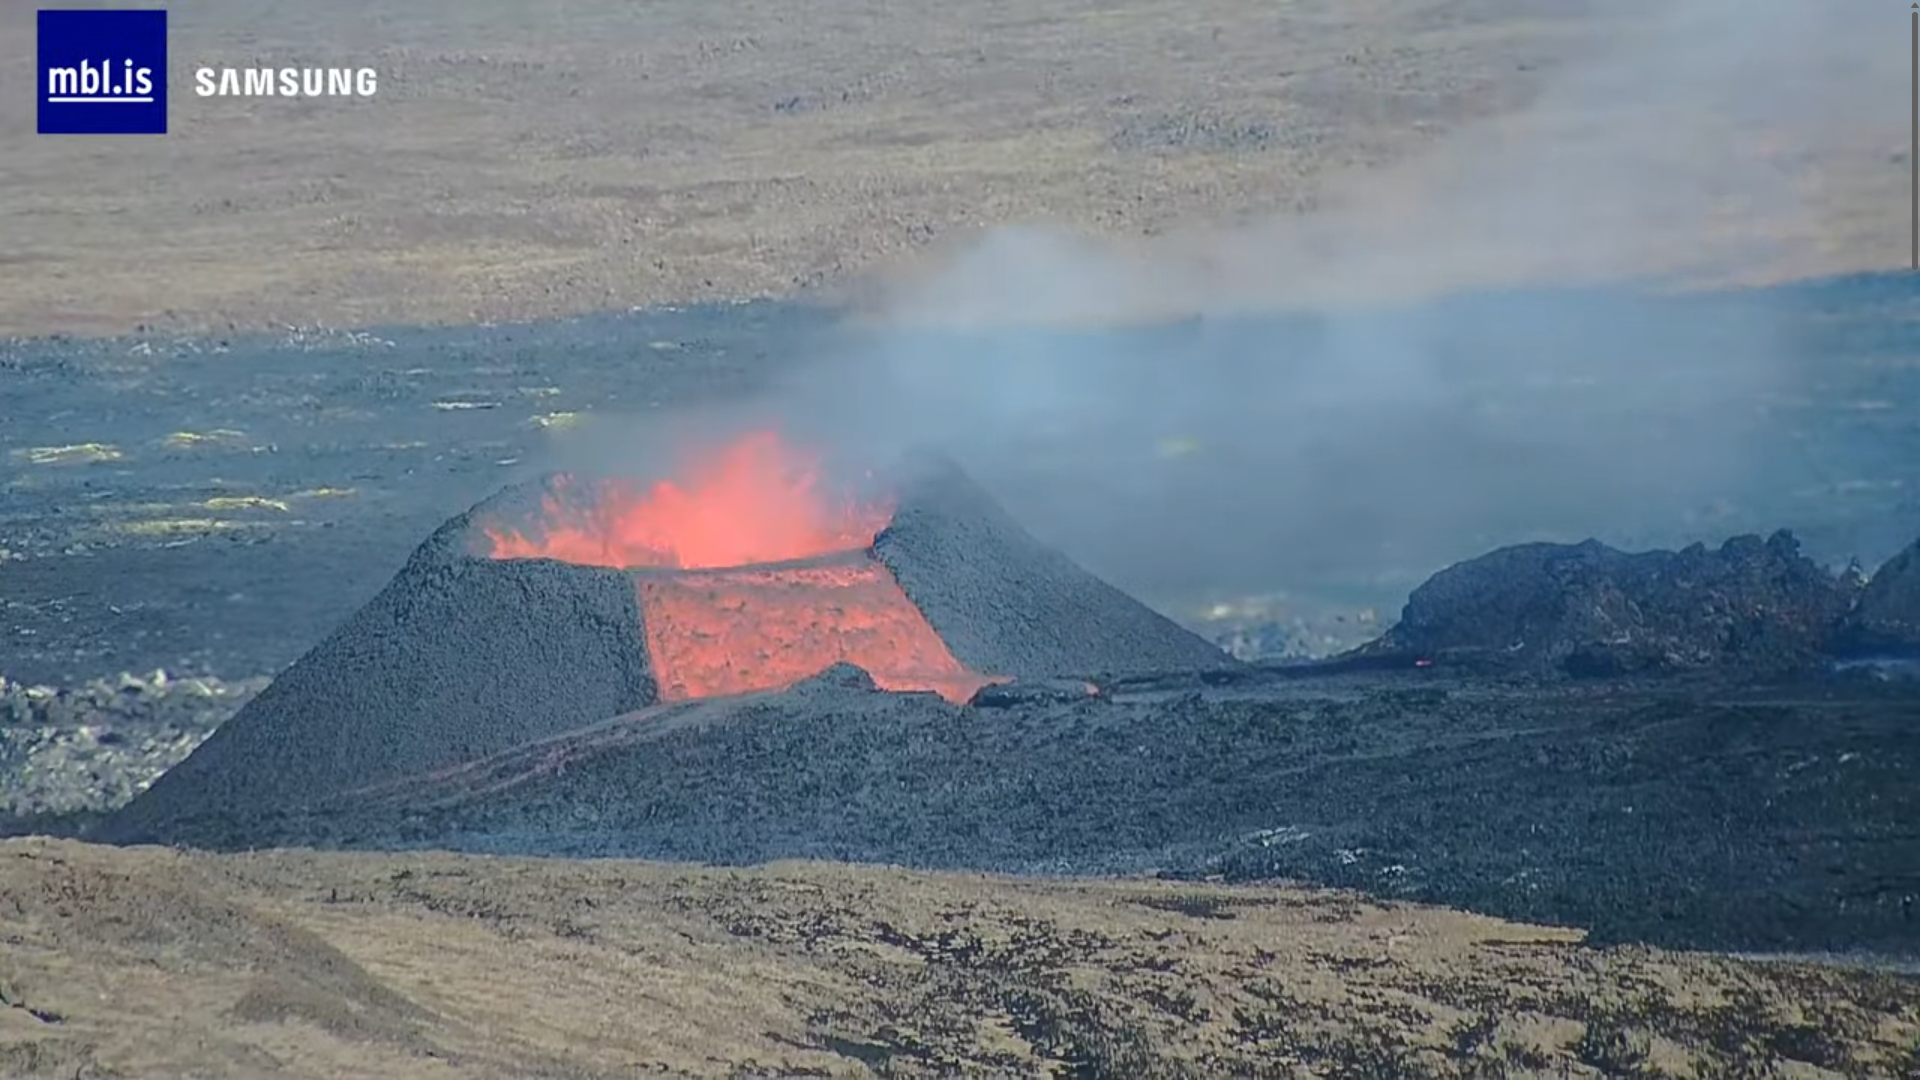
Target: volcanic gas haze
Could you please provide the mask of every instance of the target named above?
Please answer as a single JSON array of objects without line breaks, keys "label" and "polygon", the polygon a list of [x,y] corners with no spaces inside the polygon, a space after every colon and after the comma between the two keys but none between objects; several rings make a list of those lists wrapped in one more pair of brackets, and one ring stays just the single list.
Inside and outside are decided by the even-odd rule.
[{"label": "volcanic gas haze", "polygon": [[495,525],[484,529],[495,559],[541,559],[633,571],[649,657],[664,701],[782,689],[842,661],[862,667],[883,690],[934,691],[958,703],[994,680],[962,665],[869,548],[894,515],[890,498],[862,499],[834,491],[824,482],[820,459],[771,432],[754,432],[687,466],[682,477],[647,484],[611,479],[586,486],[564,478],[542,502],[539,520],[524,530]]}]

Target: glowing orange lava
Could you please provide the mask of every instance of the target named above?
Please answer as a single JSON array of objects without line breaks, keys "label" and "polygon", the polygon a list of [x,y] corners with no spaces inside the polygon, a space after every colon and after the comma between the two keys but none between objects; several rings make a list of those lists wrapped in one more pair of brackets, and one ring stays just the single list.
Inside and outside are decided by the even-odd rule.
[{"label": "glowing orange lava", "polygon": [[644,578],[638,584],[649,655],[663,701],[780,689],[842,661],[866,669],[880,688],[899,691],[931,690],[962,703],[983,685],[997,681],[971,672],[959,663],[881,563],[866,561],[845,566],[717,570]]},{"label": "glowing orange lava", "polygon": [[529,537],[517,531],[487,529],[494,558],[548,558],[570,563],[621,568],[655,567],[701,569],[786,561],[866,548],[891,519],[892,507],[836,500],[820,489],[818,460],[787,446],[775,433],[754,433],[724,448],[713,461],[696,468],[684,485],[662,480],[643,492],[635,485],[610,481],[595,491],[591,509],[572,509],[549,496],[539,536]]},{"label": "glowing orange lava", "polygon": [[[972,672],[959,662],[885,567],[864,553],[892,517],[891,505],[836,502],[820,489],[818,463],[772,434],[758,432],[730,445],[681,484],[663,480],[647,489],[625,483],[598,487],[589,508],[570,508],[563,498],[548,498],[534,534],[486,528],[494,559],[545,558],[577,564],[628,569],[671,569],[683,572],[639,576],[636,583],[649,660],[662,700],[671,701],[781,689],[841,662],[856,664],[884,690],[933,692],[962,703],[982,686],[1004,680]],[[796,567],[755,565],[824,557],[845,553],[845,563]]]}]

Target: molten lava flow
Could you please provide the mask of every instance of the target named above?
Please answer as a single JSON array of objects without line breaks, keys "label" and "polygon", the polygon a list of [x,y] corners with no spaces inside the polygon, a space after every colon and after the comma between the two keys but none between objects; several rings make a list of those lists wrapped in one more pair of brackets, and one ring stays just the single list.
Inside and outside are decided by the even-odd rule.
[{"label": "molten lava flow", "polygon": [[820,488],[818,460],[788,447],[776,434],[756,432],[726,447],[712,462],[695,469],[684,485],[664,480],[643,491],[633,484],[611,482],[594,491],[590,509],[574,509],[552,496],[544,501],[544,518],[535,537],[505,529],[486,529],[495,558],[547,558],[577,564],[624,568],[648,567],[702,569],[794,560],[866,548],[891,519],[891,507],[834,500]]},{"label": "molten lava flow", "polygon": [[[494,559],[545,558],[576,564],[626,569],[668,569],[688,572],[646,575],[636,583],[650,662],[663,701],[781,689],[843,661],[862,667],[883,690],[930,690],[962,703],[983,685],[1003,680],[972,673],[958,661],[883,565],[859,556],[892,519],[891,505],[837,503],[819,488],[817,462],[765,432],[744,437],[680,483],[662,481],[645,490],[630,484],[602,484],[585,509],[570,505],[564,488],[545,501],[535,537],[504,529],[487,529]],[[765,566],[839,554],[850,556],[842,566]]]},{"label": "molten lava flow", "polygon": [[707,571],[641,579],[638,588],[651,665],[664,701],[781,689],[843,660],[865,669],[880,688],[898,691],[932,690],[955,702],[964,702],[982,686],[1001,680],[975,674],[960,664],[883,565],[869,560],[855,565],[772,569],[758,568]]}]

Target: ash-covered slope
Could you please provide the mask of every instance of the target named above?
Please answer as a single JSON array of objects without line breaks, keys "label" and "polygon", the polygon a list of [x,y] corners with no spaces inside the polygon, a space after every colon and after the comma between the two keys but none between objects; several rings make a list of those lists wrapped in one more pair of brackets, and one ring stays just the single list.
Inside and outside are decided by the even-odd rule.
[{"label": "ash-covered slope", "polygon": [[923,459],[888,528],[875,539],[874,551],[959,660],[975,670],[1024,678],[1122,676],[1238,667],[1239,661],[1073,563],[1069,557],[1035,539],[956,466],[943,460]]},{"label": "ash-covered slope", "polygon": [[631,581],[618,571],[538,561],[497,561],[472,553],[472,526],[535,496],[533,487],[508,488],[446,523],[423,544],[389,585],[320,644],[298,660],[201,745],[107,823],[105,839],[162,839],[176,815],[246,815],[385,780],[415,775],[644,706],[654,699]]}]

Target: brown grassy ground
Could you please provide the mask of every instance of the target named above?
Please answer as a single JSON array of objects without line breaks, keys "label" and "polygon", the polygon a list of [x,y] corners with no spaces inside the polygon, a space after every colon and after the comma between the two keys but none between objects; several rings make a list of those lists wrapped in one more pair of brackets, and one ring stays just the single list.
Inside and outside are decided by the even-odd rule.
[{"label": "brown grassy ground", "polygon": [[[818,0],[800,9],[766,0],[421,4],[352,0],[306,6],[258,0],[211,0],[173,10],[172,133],[161,139],[33,137],[32,4],[0,4],[0,267],[0,333],[429,320],[491,319],[848,285],[891,274],[919,250],[1009,222],[1050,221],[1115,239],[1302,210],[1471,121],[1517,109],[1608,24],[1581,4],[1534,16],[1522,1],[990,0],[966,5]],[[1775,277],[1904,262],[1904,167],[1887,157],[1902,131],[1840,113],[1819,118],[1835,148],[1812,160],[1797,142],[1768,149],[1798,161],[1813,215],[1766,264],[1740,263],[1740,273]],[[374,65],[383,82],[372,101],[200,100],[190,89],[198,65]],[[1704,244],[1724,269],[1742,248],[1723,235]]]},{"label": "brown grassy ground", "polygon": [[1911,1076],[1920,1059],[1920,983],[1892,976],[1583,945],[1572,932],[1523,927],[1449,911],[1377,904],[1336,893],[1155,883],[1022,880],[793,863],[736,872],[627,862],[547,863],[448,856],[201,855],[29,839],[0,844],[1,1071],[52,1076],[353,1076],[1236,1075],[1465,1076],[1524,1075],[1751,1076],[1766,1061],[1794,1076]]}]

